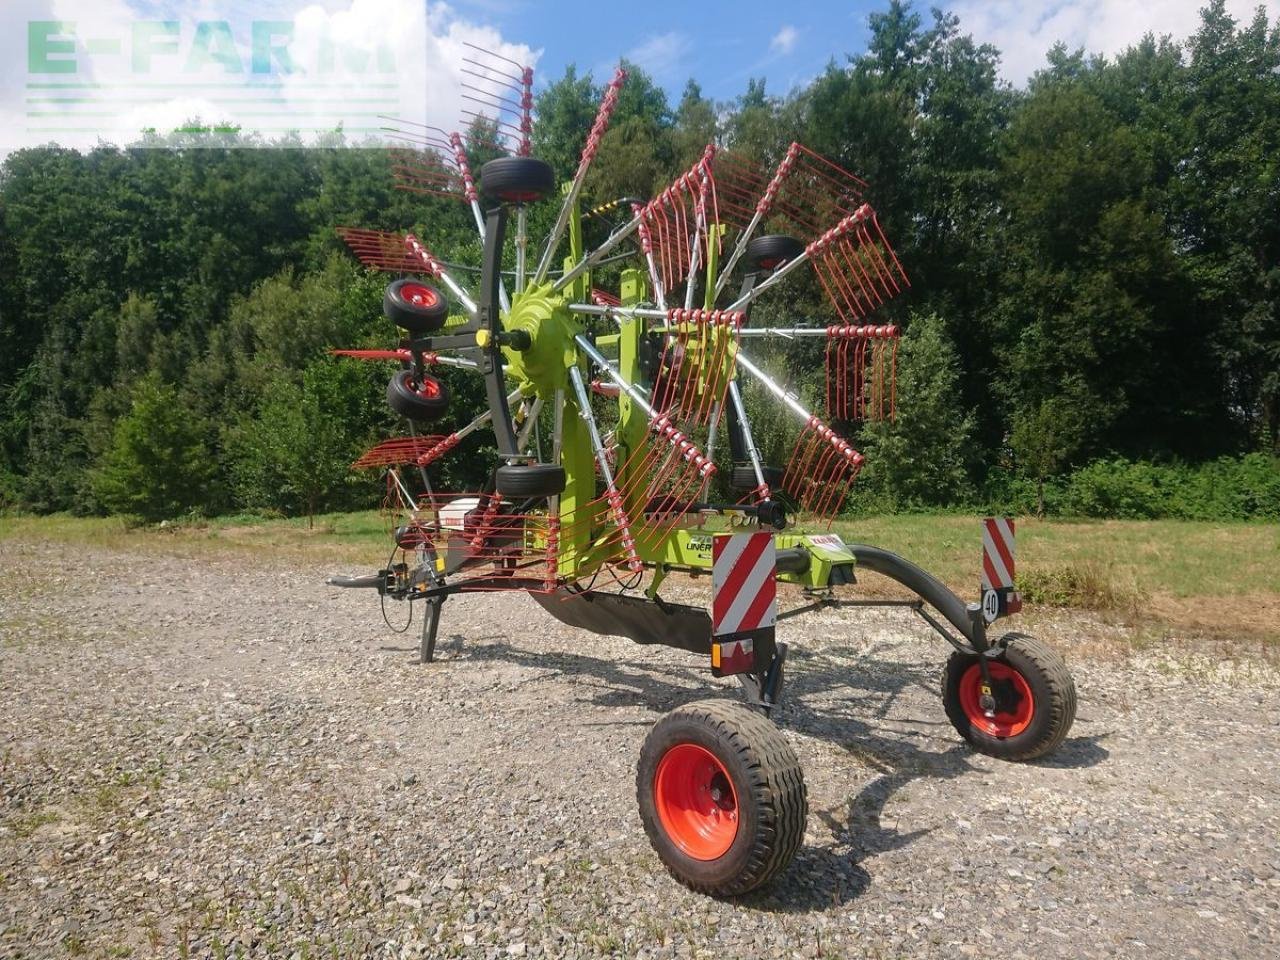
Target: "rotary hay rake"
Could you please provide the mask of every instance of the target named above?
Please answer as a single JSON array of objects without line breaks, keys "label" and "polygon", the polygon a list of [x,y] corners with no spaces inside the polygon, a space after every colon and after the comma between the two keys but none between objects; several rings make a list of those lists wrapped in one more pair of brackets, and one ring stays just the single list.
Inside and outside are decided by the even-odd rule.
[{"label": "rotary hay rake", "polygon": [[[386,471],[388,498],[400,516],[391,563],[372,576],[332,578],[337,586],[376,588],[385,599],[426,602],[420,659],[431,662],[443,603],[455,593],[524,590],[555,618],[589,631],[674,647],[708,658],[714,676],[737,676],[746,695],[745,707],[711,699],[679,708],[658,721],[642,748],[636,784],[642,821],[656,851],[677,880],[711,895],[737,895],[767,883],[787,866],[803,839],[806,790],[796,754],[769,720],[782,695],[787,645],[775,639],[775,623],[810,609],[894,601],[849,600],[839,594],[859,566],[896,580],[918,597],[906,602],[954,648],[942,678],[944,710],[959,733],[978,751],[1013,761],[1040,757],[1060,745],[1075,716],[1075,688],[1060,656],[1022,633],[988,638],[987,626],[1016,607],[1010,552],[999,555],[1001,576],[984,563],[984,603],[966,603],[924,570],[895,554],[820,532],[840,510],[864,459],[829,423],[893,416],[898,327],[865,322],[872,311],[907,287],[906,275],[865,198],[866,183],[796,143],[770,173],[714,146],[652,200],[612,200],[590,213],[615,217],[604,240],[589,250],[584,241],[582,191],[626,76],[620,69],[608,86],[549,235],[531,260],[525,210],[557,192],[553,170],[528,154],[530,70],[477,51],[467,64],[476,103],[498,112],[493,128],[511,136],[511,155],[488,161],[474,178],[460,134],[399,123],[394,175],[403,189],[454,196],[470,208],[484,247],[479,287],[472,293],[416,235],[354,229],[338,231],[363,264],[400,276],[387,286],[383,311],[406,335],[391,349],[334,351],[367,361],[399,363],[386,391],[389,405],[410,423],[411,434],[379,443],[354,465]],[[825,419],[749,357],[751,340],[825,340]],[[802,269],[812,269],[836,316],[830,325],[757,326],[750,321],[753,303]],[[792,415],[797,437],[785,471],[765,464],[754,438],[739,379],[748,378]],[[445,493],[432,488],[431,467],[480,429],[493,431],[499,461],[480,490]],[[468,371],[484,382],[488,409],[448,432],[421,432],[450,414],[448,384],[432,372],[447,367]],[[712,609],[669,602],[658,592],[668,574],[712,572]],[[591,287],[592,272],[629,249],[635,253],[615,292]],[[717,440],[727,436],[730,464],[720,481],[739,496],[714,502]],[[778,613],[775,592],[778,581],[795,586],[798,605]]]}]

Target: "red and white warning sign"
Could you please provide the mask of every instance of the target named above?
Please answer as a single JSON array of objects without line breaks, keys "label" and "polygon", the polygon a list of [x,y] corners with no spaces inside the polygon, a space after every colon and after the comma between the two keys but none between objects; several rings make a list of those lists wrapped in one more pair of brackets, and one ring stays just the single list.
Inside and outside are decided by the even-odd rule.
[{"label": "red and white warning sign", "polygon": [[757,663],[767,665],[773,654],[776,617],[776,549],[772,533],[758,532],[715,536],[712,548],[712,660],[713,672],[719,676],[754,671]]},{"label": "red and white warning sign", "polygon": [[986,518],[983,522],[983,544],[981,580],[983,613],[986,620],[992,622],[1000,616],[1018,612],[1021,608],[1021,599],[1015,589],[1015,525],[1012,518]]}]

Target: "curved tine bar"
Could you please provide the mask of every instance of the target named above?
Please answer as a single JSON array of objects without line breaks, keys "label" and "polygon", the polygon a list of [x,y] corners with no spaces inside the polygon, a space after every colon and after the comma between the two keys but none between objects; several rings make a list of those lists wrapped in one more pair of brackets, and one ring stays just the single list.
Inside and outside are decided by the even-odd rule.
[{"label": "curved tine bar", "polygon": [[462,44],[497,60],[501,60],[512,66],[523,71],[525,66],[510,58],[504,55],[473,43],[469,41],[464,40]]},{"label": "curved tine bar", "polygon": [[[463,143],[461,135],[455,132],[448,135],[449,147],[453,154],[455,164],[463,181],[464,195],[472,212],[482,246],[485,241],[486,230],[484,214],[480,205],[475,184]],[[499,271],[498,290],[499,300],[502,310],[509,312],[511,307],[510,301]]]},{"label": "curved tine bar", "polygon": [[727,309],[740,311],[761,294],[778,283],[814,255],[823,253],[835,240],[848,233],[873,215],[873,211],[869,204],[863,204],[852,214],[842,220],[816,240],[810,243],[800,255],[784,264],[768,277],[756,285]]},{"label": "curved tine bar", "polygon": [[552,292],[558,292],[564,289],[586,271],[599,262],[620,243],[637,230],[641,221],[641,215],[636,215],[631,221],[616,230],[598,247],[593,251],[585,256],[580,262],[556,281],[552,288]]},{"label": "curved tine bar", "polygon": [[727,283],[737,262],[745,252],[746,247],[764,216],[768,214],[784,182],[791,172],[801,147],[799,143],[792,142],[757,204],[756,209],[750,222],[739,238],[737,245],[718,279],[714,294],[718,297]]},{"label": "curved tine bar", "polygon": [[707,228],[706,209],[706,198],[709,182],[709,178],[704,167],[701,172],[698,200],[695,207],[695,220],[694,235],[690,243],[690,256],[686,279],[685,301],[684,306],[686,310],[692,309],[696,291],[696,276],[700,265],[701,249],[701,242],[704,238],[710,244],[710,236]]},{"label": "curved tine bar", "polygon": [[[644,255],[651,285],[654,301],[659,308],[666,309],[665,289],[655,261],[652,244],[652,238],[647,226],[642,220],[638,228],[642,251]],[[632,205],[633,214],[643,216],[644,205],[637,203]]]}]

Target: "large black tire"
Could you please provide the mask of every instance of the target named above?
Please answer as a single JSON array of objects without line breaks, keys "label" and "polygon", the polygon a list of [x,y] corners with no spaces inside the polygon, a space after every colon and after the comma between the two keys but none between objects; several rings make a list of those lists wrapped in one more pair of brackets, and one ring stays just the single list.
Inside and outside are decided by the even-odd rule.
[{"label": "large black tire", "polygon": [[401,370],[392,377],[387,388],[387,403],[397,413],[416,422],[434,421],[445,415],[449,404],[449,393],[446,383],[426,374],[419,381],[410,370]]},{"label": "large black tire", "polygon": [[530,203],[538,201],[553,191],[555,187],[555,177],[553,169],[543,161],[528,157],[501,157],[485,163],[481,169],[481,189],[488,195],[504,203]]},{"label": "large black tire", "polygon": [[784,235],[766,235],[755,238],[748,242],[744,255],[744,259],[749,269],[753,271],[772,270],[785,261],[793,260],[805,250],[804,244],[792,237]]},{"label": "large black tire", "polygon": [[1063,742],[1074,721],[1077,705],[1076,687],[1063,658],[1048,646],[1026,634],[1010,633],[997,642],[1004,648],[1000,656],[989,663],[996,708],[990,718],[980,708],[981,673],[976,657],[958,652],[952,653],[943,674],[942,693],[945,710],[952,725],[978,752],[1010,761],[1029,761],[1051,753]]},{"label": "large black tire", "polygon": [[718,700],[705,700],[683,706],[665,715],[652,729],[642,747],[637,775],[637,794],[642,822],[653,847],[672,875],[693,890],[715,896],[737,896],[770,882],[787,867],[803,841],[807,814],[806,792],[799,759],[772,722],[740,705]]},{"label": "large black tire", "polygon": [[[753,466],[749,464],[735,464],[731,470],[730,483],[731,489],[742,491],[754,490],[757,486],[756,476]],[[781,489],[784,472],[781,468],[767,466],[761,466],[765,481],[772,490]]]},{"label": "large black tire", "polygon": [[497,468],[495,476],[496,490],[505,497],[512,500],[536,498],[558,495],[564,491],[566,484],[566,475],[563,467],[552,464],[503,465]]},{"label": "large black tire", "polygon": [[434,332],[443,326],[448,314],[448,305],[446,300],[435,287],[413,279],[400,279],[388,285],[384,294],[383,307],[384,315],[398,326],[412,333],[423,334]]}]

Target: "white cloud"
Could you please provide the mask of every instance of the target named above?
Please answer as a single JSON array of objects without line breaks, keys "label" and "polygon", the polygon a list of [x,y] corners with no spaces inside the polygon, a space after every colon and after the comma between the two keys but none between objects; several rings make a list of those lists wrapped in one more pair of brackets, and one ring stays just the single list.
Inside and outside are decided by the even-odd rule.
[{"label": "white cloud", "polygon": [[[956,0],[947,7],[960,17],[961,30],[998,47],[1002,56],[1002,73],[1005,78],[1019,84],[1045,64],[1045,54],[1060,39],[1071,49],[1082,47],[1089,53],[1113,56],[1139,41],[1146,33],[1183,39],[1197,30],[1203,0],[1021,0]],[[1260,2],[1273,18],[1280,14],[1280,0],[1227,0],[1227,10],[1239,21],[1248,22]]]},{"label": "white cloud", "polygon": [[770,52],[780,56],[788,55],[793,52],[799,37],[799,31],[794,26],[784,25],[773,37],[770,42]]},{"label": "white cloud", "polygon": [[626,53],[626,59],[636,64],[660,82],[671,77],[675,69],[682,65],[686,57],[692,50],[692,40],[685,34],[678,31],[669,31],[664,33],[649,36],[643,42]]}]

